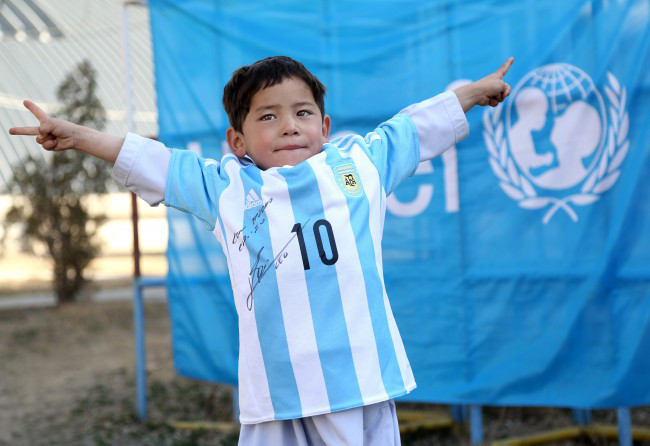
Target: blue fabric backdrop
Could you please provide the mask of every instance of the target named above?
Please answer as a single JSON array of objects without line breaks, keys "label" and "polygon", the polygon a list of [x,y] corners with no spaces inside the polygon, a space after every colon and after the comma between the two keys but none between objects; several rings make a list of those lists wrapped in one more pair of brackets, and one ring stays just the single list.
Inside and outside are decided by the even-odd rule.
[{"label": "blue fabric backdrop", "polygon": [[[150,1],[161,140],[169,146],[199,150],[204,156],[220,158],[228,120],[221,106],[222,90],[234,69],[271,55],[284,54],[300,60],[327,85],[326,110],[333,118],[333,132],[367,132],[405,106],[494,71],[511,54],[517,59],[506,79],[514,86],[512,96],[498,109],[475,108],[469,112],[470,136],[444,156],[422,164],[415,176],[404,182],[388,202],[384,242],[384,268],[388,293],[419,386],[407,400],[461,403],[606,407],[650,404],[650,3],[646,1],[410,1]],[[170,209],[169,290],[175,364],[182,375],[236,384],[238,333],[225,262],[214,236],[197,221]]]}]

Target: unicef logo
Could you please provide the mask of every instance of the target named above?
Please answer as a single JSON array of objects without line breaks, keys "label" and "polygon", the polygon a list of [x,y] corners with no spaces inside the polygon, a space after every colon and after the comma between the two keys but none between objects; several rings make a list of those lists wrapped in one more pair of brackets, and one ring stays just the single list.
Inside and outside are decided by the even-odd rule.
[{"label": "unicef logo", "polygon": [[609,85],[604,88],[607,104],[589,76],[579,68],[568,64],[552,64],[537,68],[522,78],[513,90],[510,100],[495,108],[486,110],[483,116],[483,135],[489,154],[489,163],[503,191],[524,209],[548,209],[543,218],[545,225],[561,208],[574,222],[579,220],[573,207],[591,204],[614,185],[620,174],[620,168],[629,148],[629,117],[626,109],[626,90],[611,73],[607,74]]}]

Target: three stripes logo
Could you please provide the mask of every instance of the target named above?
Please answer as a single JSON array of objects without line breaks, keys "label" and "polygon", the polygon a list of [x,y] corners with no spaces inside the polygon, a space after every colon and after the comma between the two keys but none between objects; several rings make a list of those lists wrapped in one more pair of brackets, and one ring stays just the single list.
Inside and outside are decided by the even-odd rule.
[{"label": "three stripes logo", "polygon": [[258,206],[262,206],[263,202],[259,197],[256,192],[252,189],[250,189],[250,190],[246,197],[246,200],[244,208],[247,210]]}]

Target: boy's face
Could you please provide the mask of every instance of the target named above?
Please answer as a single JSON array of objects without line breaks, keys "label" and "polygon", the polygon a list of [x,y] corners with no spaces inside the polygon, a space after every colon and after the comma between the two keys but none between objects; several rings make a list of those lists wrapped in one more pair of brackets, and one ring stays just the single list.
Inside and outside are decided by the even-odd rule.
[{"label": "boy's face", "polygon": [[248,155],[263,170],[271,167],[294,166],[320,152],[328,139],[330,128],[330,119],[327,115],[323,118],[310,89],[302,80],[287,78],[283,82],[258,91],[252,98],[249,111],[242,126],[243,132],[237,132],[232,127],[227,130],[227,138],[230,148],[237,157]]}]

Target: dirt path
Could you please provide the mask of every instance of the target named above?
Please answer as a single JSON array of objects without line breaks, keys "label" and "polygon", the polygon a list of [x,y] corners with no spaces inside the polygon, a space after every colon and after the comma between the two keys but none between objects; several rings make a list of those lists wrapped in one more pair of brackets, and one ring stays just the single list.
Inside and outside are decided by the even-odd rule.
[{"label": "dirt path", "polygon": [[[124,381],[133,376],[134,364],[134,353],[132,307],[129,302],[83,303],[53,309],[0,312],[0,444],[18,444],[21,440],[46,433],[49,427],[63,421],[78,400],[99,384],[114,392],[120,392],[126,398],[134,394],[134,389],[124,385]],[[147,342],[147,369],[155,379],[171,379],[174,375],[171,354],[169,322],[166,303],[146,303]]]},{"label": "dirt path", "polygon": [[[93,302],[42,310],[0,311],[0,446],[61,446],[65,445],[178,446],[236,445],[237,435],[208,429],[200,432],[174,429],[169,425],[170,420],[227,421],[232,419],[231,388],[222,385],[195,381],[175,376],[171,355],[169,319],[166,302],[150,302],[146,303],[147,365],[149,389],[149,421],[141,424],[135,415],[134,354],[132,307],[131,302]],[[510,437],[573,425],[570,411],[552,408],[484,408],[484,427],[486,440]],[[451,430],[423,431],[402,438],[403,444],[416,446],[433,445],[455,446],[468,444],[469,432],[460,425]],[[552,443],[556,445],[615,445],[617,440],[585,436],[581,440]],[[650,407],[632,409],[632,418],[635,426],[650,427]],[[594,423],[616,425],[615,411],[594,411]],[[648,442],[638,442],[637,445],[648,446]]]}]

